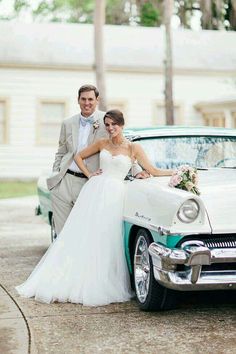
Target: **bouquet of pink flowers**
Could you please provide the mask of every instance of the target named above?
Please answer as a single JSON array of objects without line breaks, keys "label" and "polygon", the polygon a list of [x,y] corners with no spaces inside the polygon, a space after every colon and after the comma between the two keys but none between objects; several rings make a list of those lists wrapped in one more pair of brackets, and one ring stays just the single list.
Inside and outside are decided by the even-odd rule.
[{"label": "bouquet of pink flowers", "polygon": [[198,195],[200,195],[200,191],[197,187],[198,180],[197,169],[186,165],[182,165],[184,166],[180,166],[177,170],[175,170],[171,177],[169,184],[170,187],[173,187],[188,191]]}]

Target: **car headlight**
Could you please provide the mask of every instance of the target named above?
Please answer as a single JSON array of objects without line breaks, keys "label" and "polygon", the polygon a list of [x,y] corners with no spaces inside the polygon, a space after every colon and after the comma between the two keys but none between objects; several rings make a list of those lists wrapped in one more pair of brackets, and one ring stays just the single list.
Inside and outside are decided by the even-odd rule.
[{"label": "car headlight", "polygon": [[200,209],[199,205],[195,200],[191,199],[189,199],[182,204],[177,213],[177,216],[180,221],[186,223],[190,223],[194,221],[195,221],[199,214]]}]

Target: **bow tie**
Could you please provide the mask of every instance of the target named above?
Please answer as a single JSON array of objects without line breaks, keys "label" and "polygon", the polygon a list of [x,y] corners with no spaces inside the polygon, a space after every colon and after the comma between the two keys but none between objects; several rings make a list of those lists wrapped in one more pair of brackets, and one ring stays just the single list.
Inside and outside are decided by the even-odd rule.
[{"label": "bow tie", "polygon": [[87,118],[86,118],[82,116],[80,116],[80,121],[83,127],[87,125],[88,124],[93,124],[94,122],[94,118],[95,117],[91,116]]}]

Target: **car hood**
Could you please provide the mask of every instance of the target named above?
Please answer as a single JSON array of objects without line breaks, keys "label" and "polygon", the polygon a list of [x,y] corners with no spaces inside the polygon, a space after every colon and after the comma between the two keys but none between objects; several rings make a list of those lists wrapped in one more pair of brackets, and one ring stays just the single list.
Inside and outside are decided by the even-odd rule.
[{"label": "car hood", "polygon": [[[201,194],[200,195],[205,207],[213,233],[236,232],[236,170],[230,169],[222,169],[213,169],[198,171],[199,181],[198,186]],[[159,184],[167,186],[168,184],[169,178],[159,178]]]},{"label": "car hood", "polygon": [[236,232],[236,170],[229,169],[225,169],[221,168],[221,169],[202,171],[199,175],[199,186],[201,194],[200,196],[203,201],[209,218],[210,224],[212,228],[213,233]]}]

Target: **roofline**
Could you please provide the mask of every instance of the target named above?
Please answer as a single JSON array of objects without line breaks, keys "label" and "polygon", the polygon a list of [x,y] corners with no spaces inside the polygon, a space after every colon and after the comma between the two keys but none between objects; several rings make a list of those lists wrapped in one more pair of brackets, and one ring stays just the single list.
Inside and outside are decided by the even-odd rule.
[{"label": "roofline", "polygon": [[[77,71],[93,71],[95,68],[94,64],[83,64],[77,65],[68,63],[60,64],[43,63],[19,62],[0,62],[0,68],[12,68],[30,70],[34,69],[41,70],[54,70]],[[202,75],[211,77],[212,76],[227,76],[231,77],[236,75],[236,70],[228,69],[218,69],[210,70],[212,69],[193,68],[189,68],[173,67],[173,75],[188,75],[197,76]],[[139,73],[146,73],[159,74],[163,75],[164,71],[163,67],[150,67],[133,65],[128,66],[122,65],[111,65],[107,64],[105,68],[107,72],[116,72]]]},{"label": "roofline", "polygon": [[194,107],[198,110],[200,110],[204,108],[212,107],[213,105],[218,107],[226,105],[230,105],[235,106],[236,102],[236,96],[235,98],[221,99],[212,100],[204,101],[200,101],[195,104],[194,103]]}]

